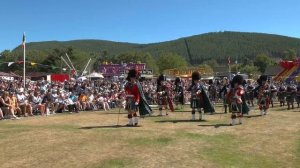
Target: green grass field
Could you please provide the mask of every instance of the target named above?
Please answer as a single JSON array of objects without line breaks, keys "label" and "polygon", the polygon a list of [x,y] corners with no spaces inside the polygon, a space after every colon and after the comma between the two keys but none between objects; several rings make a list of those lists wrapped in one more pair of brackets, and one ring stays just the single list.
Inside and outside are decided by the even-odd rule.
[{"label": "green grass field", "polygon": [[[155,168],[160,167],[194,167],[217,168],[221,167],[240,168],[252,167],[259,168],[277,168],[300,167],[300,109],[288,111],[279,107],[271,109],[269,115],[261,117],[258,110],[252,111],[251,116],[246,116],[244,125],[228,126],[230,114],[205,115],[205,121],[189,122],[191,116],[186,106],[185,112],[176,112],[164,117],[150,117],[140,120],[141,127],[116,127],[118,114],[118,110],[108,112],[82,112],[78,114],[59,114],[54,116],[25,118],[21,120],[12,120],[0,121],[0,144],[1,148],[0,161],[0,167],[6,168],[11,167],[38,167],[45,168],[52,167],[59,168],[63,167],[78,168],[85,167],[89,168],[124,167],[136,168],[147,167]],[[121,111],[120,124],[125,125],[127,121],[125,111]],[[220,106],[217,111],[222,112]]]}]

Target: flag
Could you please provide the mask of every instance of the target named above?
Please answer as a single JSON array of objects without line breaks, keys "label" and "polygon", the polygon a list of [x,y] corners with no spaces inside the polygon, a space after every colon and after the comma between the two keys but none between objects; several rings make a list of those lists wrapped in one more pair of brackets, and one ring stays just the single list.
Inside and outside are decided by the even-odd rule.
[{"label": "flag", "polygon": [[15,63],[13,62],[8,62],[8,67],[12,65],[13,64]]},{"label": "flag", "polygon": [[53,65],[51,65],[52,70],[54,70],[58,68],[59,67],[57,67]]},{"label": "flag", "polygon": [[71,70],[71,74],[74,75],[76,74],[76,70],[72,69],[74,70]]},{"label": "flag", "polygon": [[232,64],[231,63],[231,59],[232,58],[228,57],[228,65]]},{"label": "flag", "polygon": [[30,64],[33,66],[37,64],[38,63],[31,62]]},{"label": "flag", "polygon": [[22,42],[22,46],[25,47],[26,39],[25,32],[23,33]]}]

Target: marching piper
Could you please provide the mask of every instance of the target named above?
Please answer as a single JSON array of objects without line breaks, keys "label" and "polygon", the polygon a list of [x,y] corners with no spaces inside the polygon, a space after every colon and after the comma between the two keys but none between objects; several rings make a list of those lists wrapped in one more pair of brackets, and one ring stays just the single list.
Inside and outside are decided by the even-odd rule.
[{"label": "marching piper", "polygon": [[144,97],[143,90],[141,84],[137,81],[138,75],[138,71],[134,69],[132,69],[128,72],[127,81],[128,81],[125,86],[126,100],[126,109],[128,112],[128,118],[129,122],[128,122],[127,126],[137,126],[138,124],[138,118],[137,113],[139,110],[140,116],[151,115],[152,111],[146,100],[145,95]]},{"label": "marching piper", "polygon": [[223,101],[224,111],[225,109],[224,113],[227,113],[228,105],[227,98],[226,94],[227,95],[230,90],[230,85],[227,77],[226,76],[223,80],[223,86],[219,93],[220,97],[222,97]]},{"label": "marching piper", "polygon": [[209,84],[208,89],[209,97],[213,105],[215,105],[215,103],[217,99],[217,89],[215,83],[214,84],[213,80],[209,80]]},{"label": "marching piper", "polygon": [[175,80],[174,85],[175,85],[174,89],[175,95],[174,101],[177,107],[180,103],[181,106],[181,110],[183,108],[184,102],[184,90],[181,79],[178,76]]},{"label": "marching piper", "polygon": [[259,85],[255,90],[257,91],[257,96],[258,102],[257,102],[262,116],[267,114],[269,108],[270,100],[270,90],[269,86],[267,82],[267,76],[265,75],[261,75],[259,79],[257,81]]},{"label": "marching piper", "polygon": [[278,100],[280,104],[280,107],[285,106],[285,99],[286,89],[284,85],[282,84],[279,88],[277,94]]},{"label": "marching piper", "polygon": [[[188,90],[189,91],[191,92],[191,100],[192,116],[192,120],[193,120],[197,119],[195,117],[196,110],[198,111],[200,115],[199,120],[203,120],[204,118],[204,113],[209,112],[213,113],[215,111],[213,106],[209,99],[207,94],[203,87],[200,83],[200,79],[201,79],[200,73],[196,71],[192,73],[192,83]],[[203,107],[203,111],[202,109]]]},{"label": "marching piper", "polygon": [[253,107],[254,107],[254,100],[253,102],[254,98],[254,94],[253,91],[255,87],[253,85],[251,81],[252,80],[248,80],[247,82],[246,89],[246,93],[247,101],[248,101],[247,103]]},{"label": "marching piper", "polygon": [[294,101],[296,93],[296,88],[291,84],[290,83],[287,87],[286,92],[286,100],[288,108],[288,110],[293,109],[294,109]]},{"label": "marching piper", "polygon": [[231,85],[231,89],[229,93],[227,94],[227,98],[229,102],[231,108],[231,112],[232,112],[230,125],[232,125],[232,126],[236,124],[236,120],[238,117],[239,121],[239,125],[243,123],[242,118],[243,120],[243,114],[247,114],[249,111],[249,109],[246,102],[245,95],[245,91],[243,85],[243,77],[239,75],[236,75],[232,80]]},{"label": "marching piper", "polygon": [[296,89],[296,98],[297,106],[299,109],[300,105],[300,87],[299,82]]},{"label": "marching piper", "polygon": [[164,75],[160,75],[157,80],[157,98],[159,109],[159,116],[161,116],[163,115],[162,110],[163,112],[163,107],[166,111],[166,115],[168,115],[168,111],[167,110],[169,105],[170,110],[173,112],[174,110],[173,104],[171,98],[171,89],[172,91],[170,84],[169,86],[166,80],[166,76]]}]

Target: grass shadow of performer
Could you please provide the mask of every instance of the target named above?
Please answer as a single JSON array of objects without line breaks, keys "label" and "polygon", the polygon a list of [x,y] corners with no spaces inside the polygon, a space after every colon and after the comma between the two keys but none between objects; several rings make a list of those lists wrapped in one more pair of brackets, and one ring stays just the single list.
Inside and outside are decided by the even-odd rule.
[{"label": "grass shadow of performer", "polygon": [[161,123],[174,123],[189,122],[208,122],[205,120],[159,120],[161,121],[156,121],[154,122]]},{"label": "grass shadow of performer", "polygon": [[199,125],[197,126],[206,127],[213,127],[217,128],[222,127],[231,127],[231,125],[229,124],[209,124],[211,125],[208,124],[206,125]]},{"label": "grass shadow of performer", "polygon": [[78,128],[81,129],[88,129],[86,130],[91,129],[95,129],[100,128],[98,129],[105,128],[137,128],[142,126],[140,125],[134,126],[120,125],[106,125],[102,126],[89,126]]}]

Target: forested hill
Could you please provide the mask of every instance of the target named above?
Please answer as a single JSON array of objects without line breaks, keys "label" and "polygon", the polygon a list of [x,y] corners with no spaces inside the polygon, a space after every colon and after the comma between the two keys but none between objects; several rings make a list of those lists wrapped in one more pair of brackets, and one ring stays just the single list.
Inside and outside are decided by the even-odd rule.
[{"label": "forested hill", "polygon": [[[171,41],[148,44],[138,44],[128,43],[97,40],[79,40],[59,42],[60,41],[37,42],[27,43],[27,51],[33,51],[42,55],[46,53],[50,53],[54,49],[64,49],[71,47],[76,51],[89,54],[92,53],[100,53],[104,51],[110,56],[112,56],[127,52],[132,52],[132,51],[149,53],[155,57],[156,57],[163,53],[170,52],[179,54],[187,60],[190,64],[195,65],[209,59],[214,59],[220,63],[224,62],[229,56],[235,59],[252,58],[259,54],[266,54],[272,57],[278,58],[283,56],[284,52],[287,50],[292,49],[296,51],[298,56],[300,52],[300,39],[283,36],[269,34],[236,32],[218,32],[214,33],[209,33],[187,37]],[[17,53],[22,49],[19,47],[12,51]]]}]

